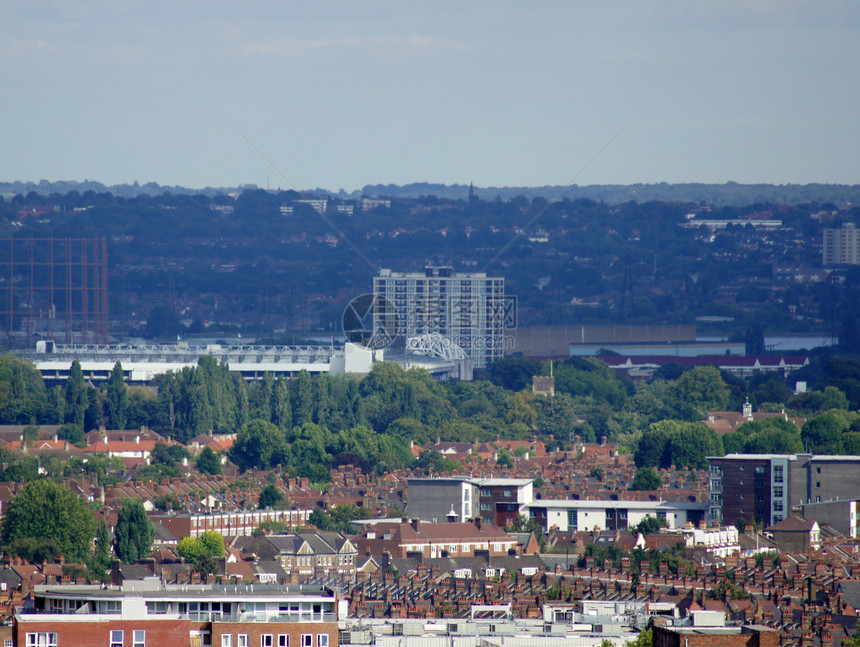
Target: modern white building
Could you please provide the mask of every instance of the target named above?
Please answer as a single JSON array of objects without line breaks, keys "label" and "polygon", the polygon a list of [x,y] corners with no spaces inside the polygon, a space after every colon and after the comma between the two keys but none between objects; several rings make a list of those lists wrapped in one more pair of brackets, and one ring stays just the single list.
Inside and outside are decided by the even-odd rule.
[{"label": "modern white building", "polygon": [[664,522],[668,529],[682,528],[689,522],[696,525],[705,518],[708,508],[708,502],[631,501],[601,500],[558,500],[543,499],[533,501],[524,507],[529,517],[535,520],[547,530],[554,527],[558,530],[570,532],[600,530],[619,530],[635,526],[648,517],[654,517]]},{"label": "modern white building", "polygon": [[822,252],[824,265],[835,265],[846,264],[851,265],[860,264],[860,233],[853,223],[844,223],[841,228],[829,228],[823,230],[823,239]]},{"label": "modern white building", "polygon": [[385,330],[395,341],[400,340],[406,348],[410,339],[427,335],[438,334],[463,351],[477,369],[485,367],[503,356],[505,349],[504,329],[513,327],[513,312],[505,295],[504,279],[500,277],[489,277],[484,273],[455,273],[452,267],[440,267],[428,266],[423,273],[400,273],[383,268],[373,282],[375,305],[373,320],[374,331]]},{"label": "modern white building", "polygon": [[196,367],[200,357],[209,356],[228,364],[231,371],[239,372],[246,380],[259,380],[267,373],[277,377],[283,375],[292,376],[303,370],[313,373],[327,372],[332,374],[347,373],[367,374],[375,361],[382,360],[382,352],[370,350],[348,342],[342,346],[229,346],[220,344],[194,345],[184,342],[172,344],[67,345],[46,341],[38,341],[35,352],[17,353],[21,358],[32,360],[45,380],[67,380],[73,360],[78,360],[86,379],[97,381],[107,381],[116,362],[121,362],[126,382],[145,383],[169,371],[180,371],[185,367]]}]

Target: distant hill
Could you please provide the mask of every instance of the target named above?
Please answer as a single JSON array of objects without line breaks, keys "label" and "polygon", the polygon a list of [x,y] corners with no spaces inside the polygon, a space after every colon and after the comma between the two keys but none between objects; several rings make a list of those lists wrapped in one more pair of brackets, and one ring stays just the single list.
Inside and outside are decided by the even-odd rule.
[{"label": "distant hill", "polygon": [[[584,198],[611,203],[662,201],[683,203],[687,202],[696,203],[703,202],[717,206],[738,206],[760,203],[783,204],[830,203],[842,206],[860,203],[860,185],[818,184],[791,184],[783,185],[761,184],[741,184],[731,182],[724,184],[707,184],[697,183],[675,184],[661,183],[655,184],[521,187],[474,187],[474,194],[483,200],[493,200],[498,197],[505,201],[520,195],[530,198],[541,197],[551,200]],[[392,185],[369,185],[364,187],[362,193],[369,196],[415,197],[435,195],[440,198],[463,199],[469,197],[469,185],[450,185],[423,183],[414,183],[402,186]]]},{"label": "distant hill", "polygon": [[[662,201],[680,203],[704,203],[716,206],[738,206],[754,204],[805,204],[810,203],[831,204],[842,207],[860,204],[860,185],[820,184],[743,184],[729,182],[724,184],[687,183],[683,184],[659,183],[655,184],[519,187],[474,187],[474,194],[483,200],[491,201],[497,198],[506,201],[520,195],[530,198],[541,197],[548,200],[575,199],[583,198],[611,203]],[[176,195],[214,195],[231,193],[258,187],[251,185],[230,187],[194,189],[178,186],[161,185],[152,182],[141,185],[137,183],[108,186],[96,181],[52,181],[42,180],[38,182],[0,182],[0,195],[7,197],[34,192],[41,195],[57,194],[64,195],[71,191],[103,193],[107,192],[120,197],[134,197],[138,195],[160,195],[166,192]],[[367,185],[360,191],[347,194],[342,191],[336,194],[339,198],[382,197],[416,198],[422,196],[434,196],[445,199],[468,199],[470,185],[454,184],[412,183],[405,185],[381,184]],[[321,195],[336,193],[318,188],[309,192]]]}]

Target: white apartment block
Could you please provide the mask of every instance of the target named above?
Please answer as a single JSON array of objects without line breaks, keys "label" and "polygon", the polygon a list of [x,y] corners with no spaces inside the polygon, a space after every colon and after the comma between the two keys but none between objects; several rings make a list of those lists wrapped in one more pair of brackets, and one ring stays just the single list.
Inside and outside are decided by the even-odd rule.
[{"label": "white apartment block", "polygon": [[505,294],[504,279],[500,277],[489,277],[484,273],[455,273],[452,267],[426,267],[424,273],[399,273],[383,268],[373,282],[373,292],[376,304],[373,317],[374,330],[392,325],[391,308],[396,315],[396,337],[408,339],[423,335],[438,334],[462,349],[475,368],[483,368],[502,357],[505,349],[504,329],[509,316]]},{"label": "white apartment block", "polygon": [[822,252],[824,265],[837,265],[844,264],[853,265],[860,264],[860,233],[853,223],[845,223],[840,229],[823,229],[823,243]]}]

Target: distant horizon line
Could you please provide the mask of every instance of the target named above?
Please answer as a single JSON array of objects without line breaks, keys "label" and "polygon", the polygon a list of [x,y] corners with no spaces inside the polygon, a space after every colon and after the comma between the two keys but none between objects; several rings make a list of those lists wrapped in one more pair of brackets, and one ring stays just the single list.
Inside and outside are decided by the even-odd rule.
[{"label": "distant horizon line", "polygon": [[347,199],[377,198],[414,199],[423,197],[453,200],[468,199],[471,194],[484,201],[509,200],[522,196],[529,199],[540,198],[550,201],[569,199],[587,199],[611,203],[662,201],[678,203],[700,202],[714,206],[737,206],[762,203],[785,204],[803,204],[815,202],[851,207],[860,204],[860,184],[810,182],[805,184],[743,183],[732,181],[717,183],[701,182],[563,185],[484,187],[471,184],[448,184],[432,182],[413,182],[406,184],[369,184],[350,192],[340,189],[335,191],[319,187],[310,189],[263,188],[253,183],[243,183],[232,186],[193,188],[180,185],[168,185],[155,182],[108,185],[96,180],[72,180],[50,181],[0,181],[0,197],[7,198],[34,193],[41,196],[57,193],[61,195],[74,191],[108,192],[117,197],[157,196],[164,193],[208,196],[229,195],[247,190],[262,190],[273,194],[292,191],[308,196]]}]

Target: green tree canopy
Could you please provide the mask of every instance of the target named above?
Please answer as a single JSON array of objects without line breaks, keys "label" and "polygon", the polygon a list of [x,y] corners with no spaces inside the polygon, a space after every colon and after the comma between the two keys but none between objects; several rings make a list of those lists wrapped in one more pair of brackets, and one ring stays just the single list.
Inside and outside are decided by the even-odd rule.
[{"label": "green tree canopy", "polygon": [[663,484],[662,479],[656,469],[649,466],[645,466],[638,469],[634,477],[630,487],[631,490],[646,491],[659,489]]},{"label": "green tree canopy", "polygon": [[278,488],[273,484],[268,484],[262,488],[259,495],[258,505],[258,509],[277,508],[283,500],[283,496]]},{"label": "green tree canopy", "polygon": [[196,463],[197,470],[204,474],[213,475],[220,475],[222,471],[221,463],[218,456],[209,446],[203,448],[198,457]]},{"label": "green tree canopy", "polygon": [[106,401],[109,423],[113,429],[121,430],[126,429],[129,411],[129,402],[128,389],[124,381],[124,375],[121,363],[117,361],[113,368],[108,382],[107,389]]},{"label": "green tree canopy", "polygon": [[92,511],[84,500],[65,487],[53,481],[44,479],[27,483],[9,503],[2,525],[2,544],[8,545],[17,540],[25,538],[40,541],[53,541],[58,549],[69,561],[85,559],[89,557],[96,528],[96,522]]},{"label": "green tree canopy", "polygon": [[674,465],[679,468],[701,469],[707,466],[707,456],[720,456],[724,454],[722,441],[718,434],[702,423],[687,422],[675,420],[665,420],[651,424],[638,441],[634,456],[637,467],[646,466],[668,468]]},{"label": "green tree canopy", "polygon": [[132,499],[124,499],[118,513],[117,523],[114,530],[115,538],[115,551],[117,556],[122,562],[127,564],[147,556],[150,552],[155,533],[154,527],[147,514],[141,501]]},{"label": "green tree canopy", "polygon": [[718,369],[711,366],[697,366],[681,375],[670,387],[670,393],[672,397],[671,405],[675,410],[680,418],[690,421],[703,420],[709,411],[724,411],[728,407],[730,392]]},{"label": "green tree canopy", "polygon": [[0,355],[0,424],[27,424],[40,419],[52,422],[58,422],[49,416],[44,406],[47,394],[41,375],[32,363],[24,361],[10,354]]},{"label": "green tree canopy", "polygon": [[66,384],[65,392],[66,408],[66,422],[75,424],[84,427],[86,411],[88,406],[88,400],[87,389],[82,369],[79,360],[74,360],[71,365],[70,370],[70,374]]},{"label": "green tree canopy", "polygon": [[274,465],[276,461],[280,461],[286,450],[286,439],[283,430],[270,422],[262,420],[253,420],[241,427],[237,434],[237,438],[230,450],[230,458],[242,471],[255,467],[263,469],[268,469]]},{"label": "green tree canopy", "polygon": [[806,422],[801,430],[801,439],[806,449],[815,453],[830,454],[838,453],[841,443],[843,434],[849,427],[851,420],[847,412],[839,410],[831,410],[810,419]]}]

